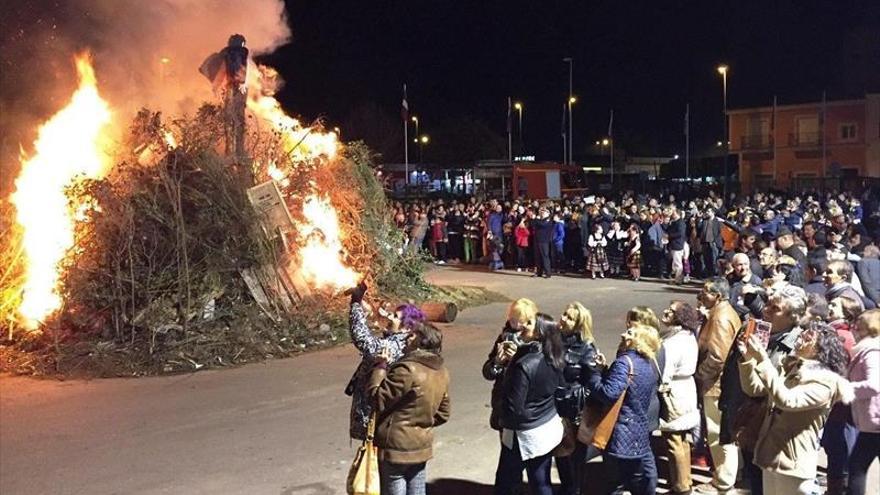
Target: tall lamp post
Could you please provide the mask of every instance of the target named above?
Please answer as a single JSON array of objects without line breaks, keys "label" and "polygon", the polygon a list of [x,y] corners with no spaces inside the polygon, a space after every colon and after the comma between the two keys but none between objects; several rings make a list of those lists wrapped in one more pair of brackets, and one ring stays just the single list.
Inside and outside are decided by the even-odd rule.
[{"label": "tall lamp post", "polygon": [[525,153],[524,151],[523,128],[523,104],[520,102],[515,102],[514,107],[518,113],[520,152],[521,155]]},{"label": "tall lamp post", "polygon": [[729,179],[728,170],[729,142],[728,117],[727,114],[727,74],[729,69],[727,65],[719,65],[717,68],[718,73],[722,76],[723,92],[723,123],[724,135],[722,140],[724,157],[724,182],[723,187],[724,197],[724,201],[728,201],[728,183]]},{"label": "tall lamp post", "polygon": [[419,124],[419,120],[418,116],[412,115],[411,119],[415,126],[415,135],[414,142],[418,144],[420,149],[419,153],[419,162],[421,165],[421,146],[419,143],[420,135]]},{"label": "tall lamp post", "polygon": [[573,147],[572,122],[572,105],[575,100],[573,94],[573,58],[567,57],[562,60],[568,64],[569,68],[569,79],[568,112],[568,132],[567,136],[568,154],[568,165],[573,161],[572,151]]}]

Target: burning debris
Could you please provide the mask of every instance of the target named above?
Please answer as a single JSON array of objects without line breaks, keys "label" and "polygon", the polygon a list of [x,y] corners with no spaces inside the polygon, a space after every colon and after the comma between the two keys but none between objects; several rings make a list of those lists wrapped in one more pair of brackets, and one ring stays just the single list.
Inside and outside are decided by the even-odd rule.
[{"label": "burning debris", "polygon": [[[285,113],[272,95],[275,74],[249,60],[243,37],[235,35],[224,50],[210,57],[200,68],[219,87],[220,105],[205,104],[192,116],[166,120],[158,113],[143,110],[136,115],[127,136],[111,138],[110,132],[121,127],[121,118],[99,94],[99,86],[88,57],[76,58],[81,84],[67,105],[41,127],[33,155],[24,158],[12,200],[21,237],[22,279],[14,281],[5,277],[2,306],[10,336],[53,360],[57,372],[99,363],[115,363],[97,374],[156,372],[229,364],[293,352],[316,342],[310,332],[324,323],[342,321],[342,299],[333,297],[366,276],[376,276],[379,287],[394,285],[386,277],[411,277],[406,287],[422,287],[418,260],[399,257],[397,232],[388,222],[383,191],[370,167],[371,154],[360,145],[342,146],[333,132],[325,132],[320,120],[307,127]],[[275,193],[275,207],[283,209],[282,221],[272,220],[248,192],[269,185]]]}]

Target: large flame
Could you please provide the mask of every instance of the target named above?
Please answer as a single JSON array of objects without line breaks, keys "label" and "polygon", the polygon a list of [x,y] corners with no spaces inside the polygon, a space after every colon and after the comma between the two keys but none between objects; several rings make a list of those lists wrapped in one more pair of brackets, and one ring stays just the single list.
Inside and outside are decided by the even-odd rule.
[{"label": "large flame", "polygon": [[[305,281],[315,288],[336,291],[352,287],[357,284],[360,275],[345,263],[346,252],[342,242],[342,233],[336,209],[314,181],[309,181],[310,190],[296,192],[307,196],[303,203],[303,221],[296,225],[303,243],[297,252],[299,273]],[[270,94],[274,89],[274,71],[266,67],[252,65],[248,71],[249,100],[248,109],[259,118],[267,122],[281,135],[283,144],[293,163],[322,164],[335,158],[340,147],[336,133],[326,132],[318,126],[304,128],[299,121],[287,115],[277,100]],[[273,163],[269,163],[267,169],[268,175],[283,187],[287,187],[289,180],[284,172]]]},{"label": "large flame", "polygon": [[298,227],[304,241],[299,251],[301,263],[299,268],[303,279],[319,289],[327,289],[336,290],[353,287],[358,283],[359,275],[352,269],[344,264],[343,257],[345,252],[341,238],[341,232],[336,211],[328,199],[311,194],[303,203],[303,215],[306,222]]},{"label": "large flame", "polygon": [[15,183],[17,188],[10,199],[17,211],[17,222],[24,229],[23,244],[26,255],[26,277],[19,314],[27,328],[33,329],[48,316],[61,307],[61,300],[57,290],[59,275],[59,263],[74,243],[74,216],[82,205],[72,204],[64,191],[73,181],[83,177],[96,178],[103,176],[109,168],[110,162],[107,155],[102,152],[106,137],[103,131],[112,118],[109,105],[98,93],[95,75],[88,55],[80,55],[75,59],[80,85],[67,105],[40,127],[34,146],[34,156],[26,157],[22,151],[22,169]]}]

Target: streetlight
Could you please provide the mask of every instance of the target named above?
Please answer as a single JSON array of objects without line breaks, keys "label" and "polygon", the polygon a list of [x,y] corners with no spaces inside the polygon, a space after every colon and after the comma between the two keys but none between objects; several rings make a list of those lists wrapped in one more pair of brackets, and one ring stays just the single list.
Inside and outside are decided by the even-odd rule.
[{"label": "streetlight", "polygon": [[567,57],[562,60],[568,64],[569,68],[569,88],[568,111],[568,124],[569,122],[567,139],[568,143],[568,156],[569,164],[573,161],[572,152],[573,147],[572,124],[572,105],[575,101],[573,94],[573,58]]},{"label": "streetlight", "polygon": [[417,116],[413,115],[411,118],[412,122],[414,122],[415,126],[415,135],[414,142],[418,143],[419,129],[419,120]]},{"label": "streetlight", "polygon": [[519,129],[520,151],[521,154],[524,154],[523,125],[523,104],[520,102],[516,102],[513,107],[518,111]]},{"label": "streetlight", "polygon": [[603,138],[601,142],[601,144],[603,147],[607,147],[609,145],[610,141],[608,138]]},{"label": "streetlight", "polygon": [[728,182],[729,178],[728,171],[729,139],[727,108],[727,74],[729,70],[729,66],[721,64],[717,68],[717,72],[722,76],[723,90],[723,126],[724,132],[723,143],[725,143],[723,150],[724,154],[724,174],[725,178],[723,186],[724,195],[726,200],[728,193]]}]

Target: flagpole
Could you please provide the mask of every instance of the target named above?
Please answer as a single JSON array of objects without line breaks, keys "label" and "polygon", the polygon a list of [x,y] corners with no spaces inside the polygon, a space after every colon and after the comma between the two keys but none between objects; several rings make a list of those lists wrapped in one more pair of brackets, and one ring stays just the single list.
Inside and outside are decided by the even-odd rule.
[{"label": "flagpole", "polygon": [[689,157],[689,103],[686,103],[685,128],[686,147],[685,151],[686,165],[686,179],[690,180]]},{"label": "flagpole", "polygon": [[563,106],[561,135],[563,140],[563,165],[568,165],[568,155],[567,132],[565,127],[566,123],[566,112],[567,104],[564,102]]},{"label": "flagpole", "polygon": [[409,174],[408,137],[408,105],[406,91],[406,84],[403,84],[403,91],[404,92],[403,99],[403,104],[402,102],[403,109],[406,113],[403,119],[404,133],[404,143],[405,165],[405,185],[409,186]]}]

